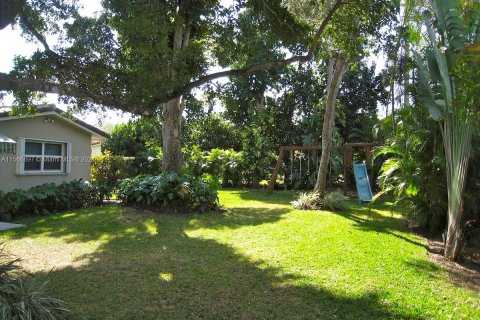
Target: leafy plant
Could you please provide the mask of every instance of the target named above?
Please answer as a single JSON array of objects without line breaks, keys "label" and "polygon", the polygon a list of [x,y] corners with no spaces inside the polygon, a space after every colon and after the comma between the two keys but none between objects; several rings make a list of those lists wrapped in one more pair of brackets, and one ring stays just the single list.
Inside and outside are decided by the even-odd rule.
[{"label": "leafy plant", "polygon": [[336,191],[332,192],[327,192],[323,199],[322,199],[320,203],[320,207],[324,209],[328,209],[332,211],[342,211],[347,209],[347,201],[350,199],[344,195],[340,192],[339,191]]},{"label": "leafy plant", "polygon": [[291,202],[292,206],[297,209],[306,210],[324,209],[334,211],[342,211],[347,209],[347,204],[348,198],[338,191],[326,193],[323,199],[320,196],[318,192],[311,192],[301,193],[297,199]]},{"label": "leafy plant", "polygon": [[237,187],[241,184],[244,173],[244,160],[242,152],[237,152],[232,149],[225,150],[219,149],[213,149],[209,152],[200,150],[199,146],[194,146],[187,155],[185,162],[186,162],[186,172],[191,175],[199,177],[207,174],[213,176],[222,181],[222,185]]},{"label": "leafy plant", "polygon": [[157,176],[151,176],[141,175],[131,179],[124,179],[120,184],[118,196],[123,205],[149,209],[158,210],[188,211],[195,211],[204,212],[218,208],[218,197],[214,181],[210,180],[206,181],[186,175],[171,173],[164,173]]},{"label": "leafy plant", "polygon": [[461,4],[459,0],[438,0],[432,2],[432,10],[424,12],[424,20],[429,42],[424,57],[417,53],[416,58],[418,78],[418,96],[434,120],[439,122],[442,133],[446,162],[448,201],[448,224],[445,248],[445,256],[452,260],[456,259],[460,251],[462,235],[461,225],[464,203],[463,197],[470,154],[473,130],[471,115],[477,114],[480,108],[478,98],[466,97],[463,91],[479,93],[480,88],[477,77],[471,75],[479,75],[478,57],[462,54],[478,44],[480,20],[480,7],[472,2],[470,7],[462,6],[469,2]]},{"label": "leafy plant", "polygon": [[0,207],[0,214],[8,214],[12,215],[21,214],[45,214],[72,209],[89,207],[101,204],[105,194],[105,190],[98,186],[83,182],[82,180],[75,180],[70,182],[64,182],[58,185],[51,183],[36,186],[26,190],[20,189],[16,189],[10,192],[0,195],[2,204]]},{"label": "leafy plant", "polygon": [[92,157],[90,170],[91,180],[93,183],[104,187],[109,195],[117,188],[118,181],[122,179],[135,177],[140,174],[158,174],[161,170],[161,159],[157,158],[135,157],[129,157],[117,156],[110,154],[98,156]]},{"label": "leafy plant", "polygon": [[299,197],[295,200],[291,202],[292,206],[296,209],[307,210],[314,210],[318,208],[318,204],[320,203],[320,198],[318,193],[316,192],[306,192],[304,193],[300,193]]},{"label": "leafy plant", "polygon": [[2,244],[0,250],[0,318],[4,320],[54,320],[67,319],[67,315],[69,311],[66,304],[60,300],[49,296],[47,292],[47,276],[43,277],[39,275],[31,276],[23,270],[19,264],[20,260],[6,253]]}]

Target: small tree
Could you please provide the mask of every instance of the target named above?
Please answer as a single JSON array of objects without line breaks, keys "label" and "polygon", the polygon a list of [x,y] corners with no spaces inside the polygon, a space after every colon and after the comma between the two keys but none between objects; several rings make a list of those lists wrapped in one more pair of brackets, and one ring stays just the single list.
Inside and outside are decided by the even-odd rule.
[{"label": "small tree", "polygon": [[478,55],[468,54],[479,40],[479,31],[480,5],[475,1],[443,0],[432,1],[432,7],[424,13],[424,20],[428,35],[428,44],[423,57],[417,53],[416,58],[418,78],[418,94],[419,98],[429,111],[432,118],[439,122],[442,133],[446,162],[447,174],[448,206],[448,223],[445,246],[445,257],[454,261],[458,256],[461,246],[462,233],[461,226],[463,210],[463,196],[470,154],[473,129],[472,122],[480,109],[480,86],[479,82],[480,74]]}]

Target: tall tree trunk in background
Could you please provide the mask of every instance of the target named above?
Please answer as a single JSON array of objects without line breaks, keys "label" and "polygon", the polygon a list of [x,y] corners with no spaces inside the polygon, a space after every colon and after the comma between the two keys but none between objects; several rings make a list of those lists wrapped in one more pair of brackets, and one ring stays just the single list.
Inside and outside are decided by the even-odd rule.
[{"label": "tall tree trunk in background", "polygon": [[[265,106],[265,97],[264,90],[262,90],[260,94],[255,98],[255,107],[256,113],[258,117],[261,117],[264,112]],[[260,189],[260,172],[256,173],[258,174],[253,174],[251,182],[251,187],[255,189]]]},{"label": "tall tree trunk in background", "polygon": [[[162,162],[162,171],[180,173],[183,165],[183,157],[181,147],[181,128],[183,108],[181,101],[181,97],[169,101],[163,104],[162,142],[163,159]],[[178,61],[178,55],[188,46],[190,41],[191,23],[187,16],[188,8],[188,0],[180,0],[179,2],[177,14],[175,18],[175,27],[172,46],[173,50],[171,76],[173,82],[177,77],[175,66]]]},{"label": "tall tree trunk in background", "polygon": [[162,141],[163,156],[162,165],[162,172],[171,172],[180,173],[182,168],[183,160],[181,145],[181,127],[183,107],[180,98],[174,99],[168,102],[163,105]]},{"label": "tall tree trunk in background", "polygon": [[323,198],[325,194],[327,180],[328,166],[330,159],[331,147],[334,123],[335,115],[335,107],[337,95],[344,75],[348,68],[348,58],[343,54],[335,59],[331,59],[328,66],[327,98],[327,102],[322,132],[322,150],[319,169],[316,183],[314,188],[314,192],[318,192],[321,198]]},{"label": "tall tree trunk in background", "polygon": [[447,168],[448,211],[448,222],[447,233],[445,243],[445,257],[450,260],[456,260],[460,252],[462,241],[462,224],[464,202],[463,198],[469,159],[472,145],[472,128],[468,121],[460,118],[455,115],[448,115],[441,125]]}]

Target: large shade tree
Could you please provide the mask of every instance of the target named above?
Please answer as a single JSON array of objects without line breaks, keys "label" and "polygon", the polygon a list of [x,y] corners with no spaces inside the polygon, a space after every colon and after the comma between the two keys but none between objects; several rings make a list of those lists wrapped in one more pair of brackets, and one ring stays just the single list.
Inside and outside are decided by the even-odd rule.
[{"label": "large shade tree", "polygon": [[[306,26],[306,32],[296,40],[299,45],[289,58],[251,62],[236,69],[230,69],[209,74],[208,69],[222,59],[220,48],[228,38],[223,35],[231,33],[228,22],[237,19],[241,11],[249,7],[259,14],[267,16],[265,27],[274,28],[280,33],[295,31],[295,28],[284,28],[296,24],[288,11],[282,6],[280,0],[270,1],[262,0],[240,1],[228,8],[221,6],[218,0],[191,1],[187,0],[151,1],[102,0],[103,10],[97,17],[83,17],[79,14],[77,1],[30,0],[13,2],[0,1],[2,27],[13,23],[19,25],[27,38],[42,44],[43,49],[33,53],[30,57],[18,57],[15,62],[15,69],[8,74],[0,73],[0,91],[15,91],[19,99],[28,100],[30,92],[58,93],[65,102],[73,103],[83,109],[104,106],[147,116],[162,114],[164,171],[179,172],[182,165],[181,142],[182,96],[193,89],[220,77],[241,76],[268,69],[282,67],[295,62],[306,62],[317,54],[324,30],[338,11],[350,6],[350,2],[339,0],[318,1],[318,10],[322,12],[321,22],[314,27]],[[242,48],[231,42],[227,47],[232,52],[242,52]],[[47,41],[53,33],[59,42],[53,46]]]}]

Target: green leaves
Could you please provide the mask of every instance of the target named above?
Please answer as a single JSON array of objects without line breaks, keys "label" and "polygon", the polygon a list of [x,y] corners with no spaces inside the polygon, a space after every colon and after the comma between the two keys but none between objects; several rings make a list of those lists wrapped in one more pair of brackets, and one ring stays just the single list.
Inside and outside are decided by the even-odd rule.
[{"label": "green leaves", "polygon": [[[435,94],[432,88],[432,75],[428,68],[423,61],[420,55],[416,54],[414,56],[417,66],[417,73],[418,77],[417,90],[419,98],[423,104],[427,109],[431,117],[436,121],[439,121],[445,118],[446,103],[441,103],[437,104],[435,97]],[[436,60],[434,56],[431,57],[432,62],[430,62],[433,66],[433,71],[437,67]],[[440,75],[434,71],[433,76],[441,79]]]},{"label": "green leaves", "polygon": [[123,205],[159,211],[162,210],[170,210],[173,212],[188,212],[192,211],[205,212],[211,210],[216,209],[218,205],[218,199],[217,192],[213,183],[208,183],[202,180],[185,175],[179,175],[175,173],[164,173],[157,176],[140,175],[132,179],[124,179],[120,184],[118,196]]}]

